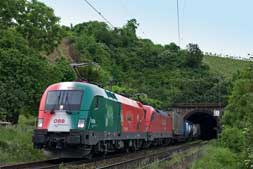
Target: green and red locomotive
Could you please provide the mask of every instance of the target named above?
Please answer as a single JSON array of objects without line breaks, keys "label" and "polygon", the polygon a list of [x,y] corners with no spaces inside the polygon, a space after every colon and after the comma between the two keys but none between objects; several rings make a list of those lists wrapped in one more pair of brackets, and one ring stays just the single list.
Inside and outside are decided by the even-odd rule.
[{"label": "green and red locomotive", "polygon": [[[35,148],[43,149],[47,152],[54,156],[63,157],[83,157],[89,154],[101,152],[105,153],[124,149],[125,150],[131,149],[135,150],[153,145],[162,144],[167,144],[176,139],[173,134],[173,119],[169,113],[157,111],[150,106],[146,106],[139,102],[125,97],[99,87],[95,85],[84,82],[64,82],[50,85],[42,96],[38,116],[37,125],[33,137],[33,141]],[[185,127],[186,122],[180,126],[185,132],[181,133],[182,138],[186,136],[186,131],[191,129]]]}]

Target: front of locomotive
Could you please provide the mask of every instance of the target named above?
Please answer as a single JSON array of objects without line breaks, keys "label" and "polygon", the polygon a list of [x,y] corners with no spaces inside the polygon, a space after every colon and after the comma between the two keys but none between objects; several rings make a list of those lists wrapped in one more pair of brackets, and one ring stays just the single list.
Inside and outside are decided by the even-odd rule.
[{"label": "front of locomotive", "polygon": [[34,131],[33,139],[34,147],[39,149],[43,149],[46,155],[56,157],[77,157],[84,156],[89,153],[89,147],[85,147],[84,140],[84,132],[87,126],[88,112],[90,105],[92,101],[92,93],[83,82],[63,82],[61,83],[54,84],[48,87],[42,96],[40,104],[38,116],[36,129]]}]

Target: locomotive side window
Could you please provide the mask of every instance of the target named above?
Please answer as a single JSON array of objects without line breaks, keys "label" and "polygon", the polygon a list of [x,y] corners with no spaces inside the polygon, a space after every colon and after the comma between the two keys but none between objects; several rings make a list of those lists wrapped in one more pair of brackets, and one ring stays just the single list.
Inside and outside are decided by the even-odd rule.
[{"label": "locomotive side window", "polygon": [[128,111],[127,117],[127,121],[132,121],[131,113],[129,112]]},{"label": "locomotive side window", "polygon": [[95,109],[98,109],[99,107],[99,99],[97,95],[95,98]]},{"label": "locomotive side window", "polygon": [[154,121],[155,117],[155,114],[153,112],[151,116],[151,121]]},{"label": "locomotive side window", "polygon": [[56,110],[60,108],[60,104],[61,105],[63,106],[63,110],[80,110],[81,103],[82,99],[83,92],[78,90],[59,90],[55,91],[49,91],[47,94],[45,110]]}]

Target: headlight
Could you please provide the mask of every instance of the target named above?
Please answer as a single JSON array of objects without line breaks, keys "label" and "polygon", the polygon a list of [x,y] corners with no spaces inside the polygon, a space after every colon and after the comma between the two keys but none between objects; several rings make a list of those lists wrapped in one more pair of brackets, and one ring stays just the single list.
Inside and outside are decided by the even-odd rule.
[{"label": "headlight", "polygon": [[38,119],[38,125],[37,123],[38,128],[42,128],[43,124],[43,119],[41,118]]},{"label": "headlight", "polygon": [[84,128],[85,126],[85,120],[81,120],[81,118],[78,122],[78,128]]}]

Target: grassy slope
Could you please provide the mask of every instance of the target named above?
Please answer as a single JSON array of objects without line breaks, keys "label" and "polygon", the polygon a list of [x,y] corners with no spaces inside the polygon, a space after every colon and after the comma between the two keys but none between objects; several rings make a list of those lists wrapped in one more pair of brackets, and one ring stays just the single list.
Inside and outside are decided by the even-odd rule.
[{"label": "grassy slope", "polygon": [[228,149],[220,146],[216,142],[216,146],[213,141],[212,143],[208,143],[208,144],[201,148],[202,149],[202,153],[200,154],[200,158],[192,163],[191,169],[240,169],[242,168],[240,164],[240,159],[238,159],[237,154],[236,154],[232,152]]},{"label": "grassy slope", "polygon": [[243,69],[247,67],[252,62],[248,61],[241,60],[237,60],[229,58],[226,58],[214,56],[205,56],[203,62],[210,66],[211,71],[215,73],[219,73],[223,75],[227,78],[230,79],[232,78],[233,74],[234,74]]}]

